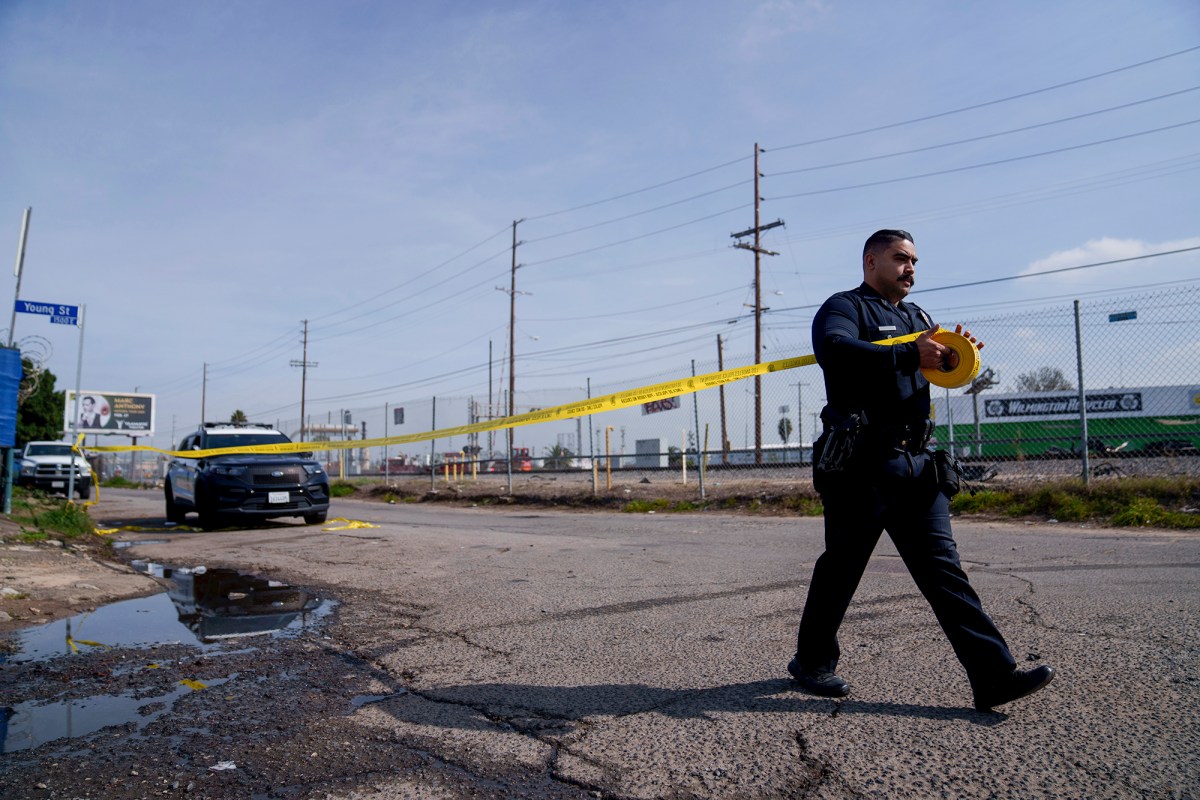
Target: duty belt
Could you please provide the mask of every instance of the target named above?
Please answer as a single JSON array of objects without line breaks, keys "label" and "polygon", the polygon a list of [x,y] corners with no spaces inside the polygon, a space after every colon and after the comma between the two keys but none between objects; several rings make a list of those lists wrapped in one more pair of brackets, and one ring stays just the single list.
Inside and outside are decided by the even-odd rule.
[{"label": "duty belt", "polygon": [[885,426],[873,426],[869,431],[871,438],[882,446],[892,447],[914,453],[921,452],[927,444],[932,434],[933,428],[932,420],[905,425]]}]

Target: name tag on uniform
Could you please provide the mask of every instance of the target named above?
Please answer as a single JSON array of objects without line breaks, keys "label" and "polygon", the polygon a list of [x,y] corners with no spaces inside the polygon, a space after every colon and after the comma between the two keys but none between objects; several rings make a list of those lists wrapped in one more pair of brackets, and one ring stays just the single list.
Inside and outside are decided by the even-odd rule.
[{"label": "name tag on uniform", "polygon": [[881,332],[893,332],[897,330],[897,327],[894,325],[890,325],[886,326],[878,326],[877,330]]}]

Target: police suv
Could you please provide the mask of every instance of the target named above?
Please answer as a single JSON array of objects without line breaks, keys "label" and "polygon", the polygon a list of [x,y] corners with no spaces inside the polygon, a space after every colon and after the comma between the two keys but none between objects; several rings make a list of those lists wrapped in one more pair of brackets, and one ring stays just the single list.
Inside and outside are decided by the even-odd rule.
[{"label": "police suv", "polygon": [[[193,458],[176,456],[168,465],[164,488],[167,520],[181,524],[189,510],[197,513],[201,528],[210,529],[217,526],[223,517],[262,519],[290,516],[303,517],[307,524],[319,524],[326,521],[330,498],[327,474],[309,453],[272,453],[237,452]],[[205,451],[224,448],[250,448],[291,442],[287,436],[268,425],[252,423],[224,423],[206,422],[180,442],[178,451]]]}]

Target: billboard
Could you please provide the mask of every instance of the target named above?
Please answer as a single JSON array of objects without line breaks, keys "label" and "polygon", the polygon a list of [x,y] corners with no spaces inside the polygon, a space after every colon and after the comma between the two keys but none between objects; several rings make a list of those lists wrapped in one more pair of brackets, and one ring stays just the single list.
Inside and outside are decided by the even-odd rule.
[{"label": "billboard", "polygon": [[[1080,407],[1078,395],[1053,395],[1038,394],[987,400],[984,413],[989,417],[1044,416],[1049,415],[1078,415]],[[1143,411],[1142,393],[1137,391],[1114,393],[1086,393],[1086,409],[1088,414],[1105,413],[1134,413]]]},{"label": "billboard", "polygon": [[[91,391],[80,391],[78,428],[81,433],[90,433],[102,435],[152,436],[155,432],[154,395]],[[64,431],[70,432],[75,428],[73,416],[75,412],[75,390],[68,390],[64,393],[66,398],[64,413]]]}]

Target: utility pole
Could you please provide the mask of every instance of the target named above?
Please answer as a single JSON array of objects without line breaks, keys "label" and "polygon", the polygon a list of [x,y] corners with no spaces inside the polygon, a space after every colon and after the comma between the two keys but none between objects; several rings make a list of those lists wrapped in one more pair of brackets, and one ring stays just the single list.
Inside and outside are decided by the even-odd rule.
[{"label": "utility pole", "polygon": [[[493,342],[489,338],[489,351],[488,380],[489,384],[487,404],[487,417],[489,421],[494,417],[493,373]],[[494,459],[494,430],[488,429],[488,452],[489,458]]]},{"label": "utility pole", "polygon": [[[513,416],[515,399],[515,298],[518,293],[516,289],[516,272],[519,265],[517,261],[517,247],[522,243],[517,240],[517,225],[524,220],[513,220],[512,227],[511,267],[510,289],[506,290],[500,287],[495,287],[500,291],[507,291],[510,297],[509,352],[509,384],[507,406],[507,416]],[[514,430],[511,426],[507,428],[508,462],[508,488],[511,495],[512,488],[512,455],[514,440]]]},{"label": "utility pole", "polygon": [[[515,306],[517,258],[516,253],[518,244],[517,237],[517,226],[519,221],[514,220],[512,226],[511,270],[510,301],[509,350],[509,393],[507,414],[511,417],[514,413],[515,381]],[[508,430],[510,454],[512,445],[513,429],[509,426]]]},{"label": "utility pole", "polygon": [[308,321],[303,319],[302,360],[290,360],[289,365],[293,367],[300,367],[302,371],[302,382],[300,416],[300,441],[305,442],[306,387],[307,371],[308,367],[317,367],[319,363],[307,361],[307,343]]},{"label": "utility pole", "polygon": [[15,301],[20,299],[20,292],[21,280],[26,249],[27,238],[32,208],[28,206],[24,211],[17,256],[14,272],[16,281],[12,319],[10,325],[7,346],[12,349],[14,340],[15,322],[17,313]]},{"label": "utility pole", "polygon": [[798,447],[802,455],[802,417],[803,413],[802,400],[802,388],[808,384],[801,382],[797,382],[796,386],[798,391],[797,398],[798,398],[797,411],[797,427],[796,425]]},{"label": "utility pole", "polygon": [[[781,219],[764,226],[760,224],[760,209],[761,199],[759,182],[762,175],[759,170],[759,155],[762,150],[755,142],[754,149],[754,228],[731,234],[731,238],[739,239],[753,233],[754,239],[753,245],[740,242],[735,243],[735,247],[752,251],[755,255],[754,268],[754,278],[755,300],[754,306],[755,320],[755,365],[761,363],[761,317],[763,309],[761,301],[761,254],[776,256],[780,254],[761,248],[761,233],[766,230],[785,225]],[[761,376],[755,375],[755,464],[762,464],[762,423]]]},{"label": "utility pole", "polygon": [[200,421],[202,426],[205,421],[206,405],[207,368],[207,363],[203,362],[202,381],[202,396],[201,419]]},{"label": "utility pole", "polygon": [[[727,436],[726,419],[725,386],[723,382],[719,388],[722,464],[727,466],[729,456],[730,444]],[[717,339],[718,371],[723,371],[723,356],[722,339],[719,333]]]}]

